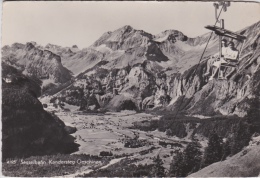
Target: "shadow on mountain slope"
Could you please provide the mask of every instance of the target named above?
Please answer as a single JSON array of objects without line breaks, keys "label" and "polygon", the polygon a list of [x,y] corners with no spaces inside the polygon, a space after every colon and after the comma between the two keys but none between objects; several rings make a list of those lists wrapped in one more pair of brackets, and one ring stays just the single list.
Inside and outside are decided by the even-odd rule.
[{"label": "shadow on mountain slope", "polygon": [[74,143],[74,138],[65,130],[69,130],[61,120],[56,116],[46,112],[37,97],[40,93],[40,88],[38,84],[24,76],[12,67],[2,63],[3,84],[2,87],[2,139],[2,153],[3,159],[17,157],[26,157],[34,155],[41,155],[61,153],[72,153],[78,149],[78,145]]}]

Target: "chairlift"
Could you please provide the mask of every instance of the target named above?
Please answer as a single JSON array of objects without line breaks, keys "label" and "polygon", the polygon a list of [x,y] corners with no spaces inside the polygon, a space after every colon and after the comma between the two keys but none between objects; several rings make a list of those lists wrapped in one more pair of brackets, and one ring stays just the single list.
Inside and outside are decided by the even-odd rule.
[{"label": "chairlift", "polygon": [[[225,60],[224,61],[223,63],[221,62],[217,72],[216,70],[215,74],[218,72],[218,79],[226,79],[225,75],[224,77],[223,75],[229,67],[233,68],[237,68],[238,65],[240,60],[239,58],[240,54],[243,49],[244,44],[246,39],[246,36],[244,36],[226,29],[224,27],[224,19],[222,19],[218,20],[217,13],[217,8],[218,10],[219,6],[223,6],[223,9],[225,12],[230,5],[230,2],[226,2],[222,1],[223,2],[215,3],[214,3],[216,19],[217,21],[220,25],[220,27],[215,25],[208,25],[204,27],[216,33],[215,34],[219,36],[219,57]],[[235,40],[239,43],[237,44],[242,43],[242,44],[239,50],[235,51],[229,50],[229,54],[223,54],[222,47],[222,40],[224,37],[232,40],[228,40],[231,41]]]}]

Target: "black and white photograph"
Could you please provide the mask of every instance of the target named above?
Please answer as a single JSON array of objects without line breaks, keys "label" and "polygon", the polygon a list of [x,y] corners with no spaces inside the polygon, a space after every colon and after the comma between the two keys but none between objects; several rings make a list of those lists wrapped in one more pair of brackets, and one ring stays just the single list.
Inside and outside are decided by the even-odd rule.
[{"label": "black and white photograph", "polygon": [[1,177],[224,177],[260,177],[260,3],[252,1],[105,1],[4,1],[2,5],[1,54],[1,72],[2,132],[1,136],[2,150]]}]

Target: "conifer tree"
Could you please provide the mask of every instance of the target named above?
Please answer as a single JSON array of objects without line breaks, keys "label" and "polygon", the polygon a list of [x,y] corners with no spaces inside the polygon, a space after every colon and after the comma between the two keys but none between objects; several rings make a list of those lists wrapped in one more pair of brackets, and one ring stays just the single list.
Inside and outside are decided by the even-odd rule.
[{"label": "conifer tree", "polygon": [[221,138],[213,131],[210,135],[209,138],[208,145],[205,150],[203,160],[201,166],[202,168],[207,166],[213,163],[220,161],[222,157],[222,144],[223,142]]},{"label": "conifer tree", "polygon": [[159,157],[159,153],[156,158],[154,160],[154,164],[153,169],[152,171],[154,176],[163,177],[165,176],[165,168],[163,166],[163,162],[161,158]]},{"label": "conifer tree", "polygon": [[233,155],[237,153],[242,150],[244,146],[247,146],[250,140],[251,136],[250,132],[250,128],[248,124],[247,123],[240,120],[238,124],[234,125],[232,128],[233,135],[231,141],[230,147],[231,151],[231,155]]},{"label": "conifer tree", "polygon": [[225,143],[223,143],[222,150],[222,156],[221,161],[225,160],[231,153],[231,145],[230,147],[231,141],[231,137],[228,137]]},{"label": "conifer tree", "polygon": [[172,177],[183,177],[185,176],[184,167],[185,166],[183,153],[182,151],[178,151],[174,157],[172,162],[170,166],[169,176]]},{"label": "conifer tree", "polygon": [[198,171],[199,169],[202,157],[202,152],[200,150],[201,146],[199,142],[197,141],[192,141],[192,142],[188,144],[183,153],[183,160],[185,164],[184,168],[184,172],[186,173],[185,177],[186,176],[191,173],[194,172]]},{"label": "conifer tree", "polygon": [[188,175],[189,174],[198,170],[200,166],[201,158],[202,160],[201,156],[202,154],[200,150],[201,146],[197,141],[192,141],[194,142],[189,143],[183,152],[177,152],[170,167],[170,176],[174,176],[183,177]]}]

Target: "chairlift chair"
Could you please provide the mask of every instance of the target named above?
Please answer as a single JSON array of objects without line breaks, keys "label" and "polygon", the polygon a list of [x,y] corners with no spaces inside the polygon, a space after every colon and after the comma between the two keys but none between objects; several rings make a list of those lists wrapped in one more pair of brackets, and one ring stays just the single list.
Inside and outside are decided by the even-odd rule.
[{"label": "chairlift chair", "polygon": [[[240,60],[239,57],[243,48],[245,42],[246,36],[244,36],[226,29],[224,27],[224,19],[220,19],[219,21],[217,14],[217,10],[219,9],[219,6],[223,6],[224,13],[226,10],[227,12],[227,7],[231,6],[230,5],[230,2],[229,2],[221,1],[223,2],[215,3],[214,2],[215,12],[216,22],[220,23],[220,27],[219,27],[215,25],[209,25],[204,27],[216,33],[215,34],[219,36],[219,56],[221,59],[222,55],[222,46],[221,42],[223,37],[225,37],[231,39],[231,41],[236,40],[240,43],[242,43],[242,44],[236,55],[231,57],[232,58],[225,58],[224,56],[224,60],[228,62],[226,63],[221,63],[219,68],[218,75],[218,79],[222,79],[224,78],[220,78],[220,71],[222,68],[225,72],[228,67],[236,68],[237,67]],[[233,64],[227,61],[231,60],[233,60],[231,61],[235,63]]]},{"label": "chairlift chair", "polygon": [[[216,35],[220,36],[220,44],[221,42],[222,37],[225,37],[231,39],[231,41],[236,40],[240,43],[243,43],[238,51],[239,52],[235,54],[231,57],[227,58],[224,57],[225,61],[227,61],[227,63],[221,63],[219,69],[219,70],[222,70],[223,74],[227,69],[227,68],[231,67],[232,68],[237,68],[238,65],[240,60],[239,57],[242,50],[245,42],[246,36],[241,35],[226,29],[217,26],[213,26],[209,25],[204,28],[214,31]],[[220,76],[220,71],[218,73],[218,79],[222,79],[226,78],[224,76]],[[222,53],[220,49],[219,52],[219,56],[222,56]],[[230,61],[234,62],[232,63],[228,62]]]}]

